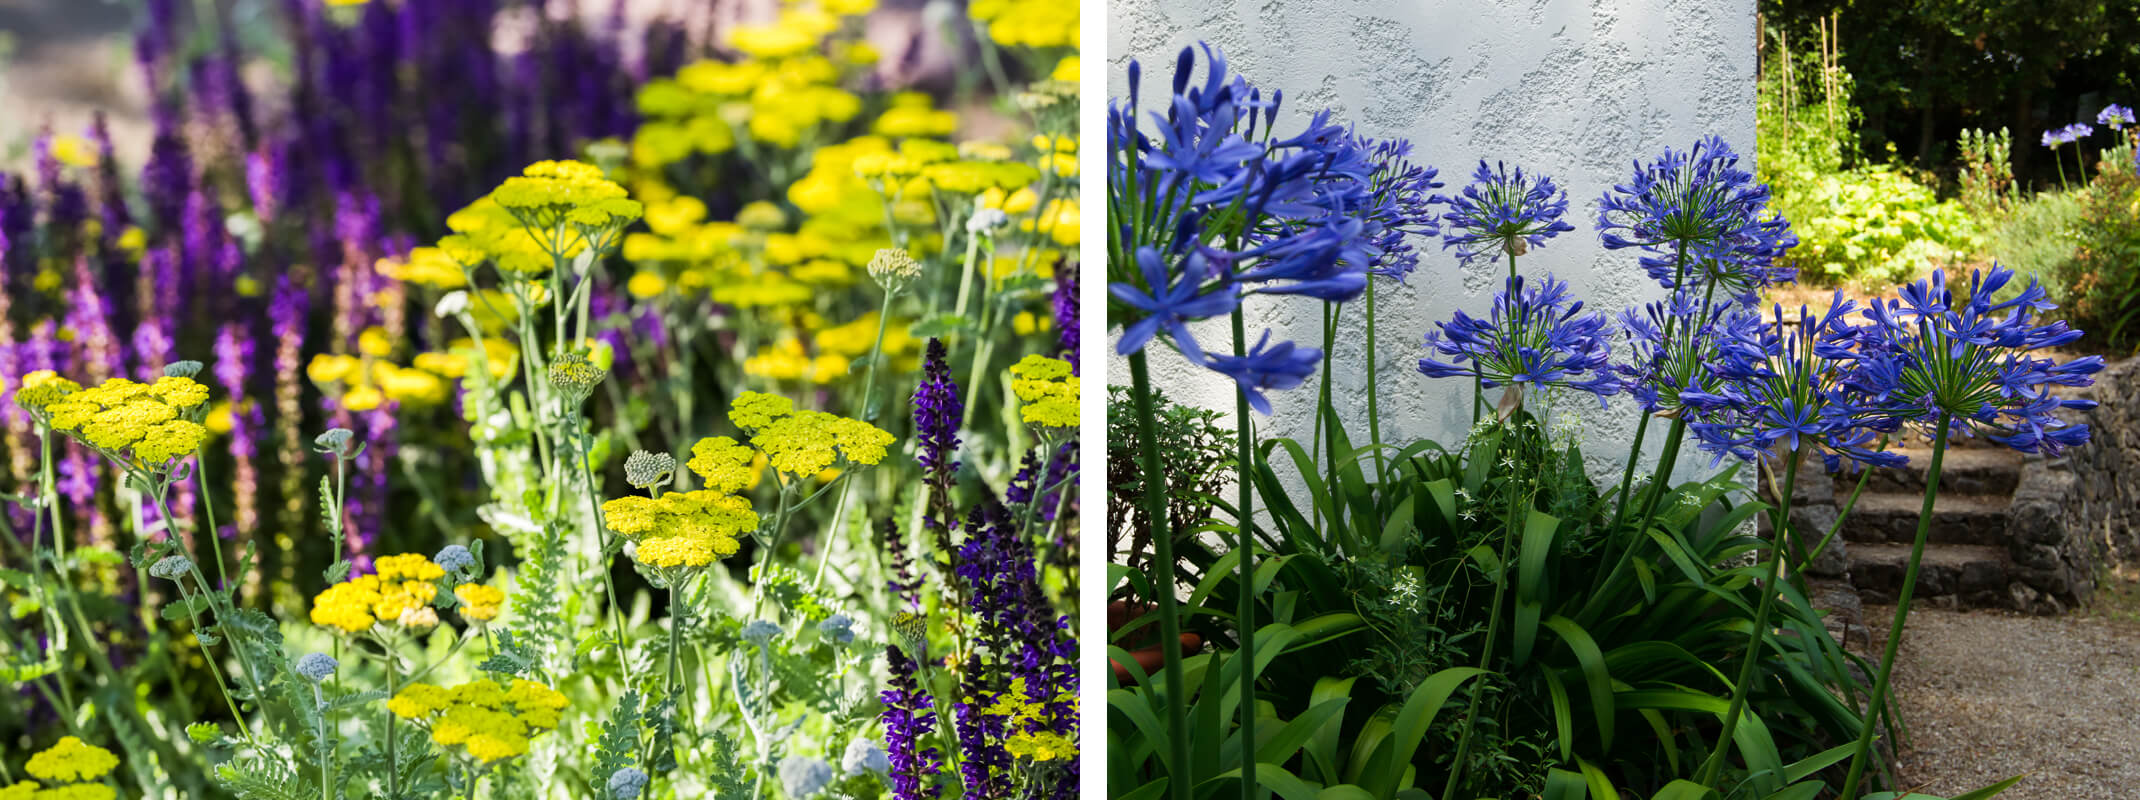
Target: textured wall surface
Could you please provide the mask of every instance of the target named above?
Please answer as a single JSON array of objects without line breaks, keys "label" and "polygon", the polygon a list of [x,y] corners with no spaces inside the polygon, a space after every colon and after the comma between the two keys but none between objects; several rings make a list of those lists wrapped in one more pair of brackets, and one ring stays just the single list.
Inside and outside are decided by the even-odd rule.
[{"label": "textured wall surface", "polygon": [[[1260,87],[1286,91],[1279,132],[1294,131],[1318,107],[1369,136],[1410,138],[1416,162],[1437,167],[1453,193],[1483,158],[1550,175],[1569,192],[1569,221],[1578,227],[1518,261],[1525,275],[1555,274],[1593,309],[1612,311],[1665,296],[1625,251],[1607,253],[1593,227],[1598,197],[1667,145],[1683,149],[1705,134],[1721,135],[1750,160],[1754,142],[1756,38],[1754,0],[1165,0],[1112,0],[1109,4],[1109,92],[1117,98],[1126,92],[1126,66],[1134,58],[1144,65],[1145,108],[1168,87],[1177,51],[1202,40],[1222,49],[1232,68]],[[1462,267],[1436,242],[1420,242],[1421,266],[1405,285],[1378,286],[1377,354],[1383,439],[1401,443],[1424,437],[1454,445],[1470,423],[1469,381],[1427,379],[1416,371],[1424,332],[1458,308],[1483,314],[1505,266]],[[1586,395],[1554,400],[1553,422],[1580,425],[1593,473],[1617,469],[1633,437],[1637,414],[1623,397],[1606,412]],[[1367,437],[1364,317],[1357,303],[1346,311],[1334,355],[1334,401],[1357,442]],[[1177,401],[1234,412],[1233,385],[1161,346],[1151,349],[1152,381]],[[1308,346],[1321,343],[1318,303],[1260,298],[1247,305],[1251,341],[1262,327]],[[1318,390],[1313,379],[1297,390],[1272,394],[1275,414],[1256,421],[1266,435],[1308,439]],[[1230,339],[1223,318],[1198,328],[1199,340],[1215,347]],[[1706,473],[1709,459],[1684,449],[1680,478]],[[1128,384],[1127,365],[1117,356],[1110,365],[1110,382]],[[1653,464],[1662,430],[1653,424],[1644,464]]]}]

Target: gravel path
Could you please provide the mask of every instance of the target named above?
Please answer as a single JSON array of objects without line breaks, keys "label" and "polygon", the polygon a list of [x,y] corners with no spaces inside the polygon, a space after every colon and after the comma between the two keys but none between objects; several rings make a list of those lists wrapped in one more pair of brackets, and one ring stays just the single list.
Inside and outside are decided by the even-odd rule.
[{"label": "gravel path", "polygon": [[[1961,612],[1913,607],[1898,658],[1896,691],[1908,738],[1900,763],[1902,779],[1923,784],[1919,790],[1946,797],[2024,773],[2030,776],[2000,796],[2005,800],[2087,800],[2135,797],[2140,788],[2140,624],[2089,615],[2034,617],[1987,611]],[[1867,606],[1864,610],[1876,647],[1883,642],[1893,606]]]}]

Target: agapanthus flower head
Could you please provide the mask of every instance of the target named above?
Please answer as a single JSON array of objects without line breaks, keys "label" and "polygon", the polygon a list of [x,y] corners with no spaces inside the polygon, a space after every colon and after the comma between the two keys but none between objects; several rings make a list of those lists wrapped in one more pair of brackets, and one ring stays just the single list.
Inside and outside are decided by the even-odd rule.
[{"label": "agapanthus flower head", "polygon": [[2118,104],[2112,103],[2103,108],[2096,118],[2097,124],[2106,126],[2112,130],[2117,131],[2135,124],[2136,119],[2133,109]]},{"label": "agapanthus flower head", "polygon": [[1504,289],[1495,295],[1489,317],[1477,318],[1458,310],[1451,319],[1426,334],[1426,347],[1449,361],[1431,357],[1419,360],[1419,371],[1429,377],[1478,377],[1486,387],[1521,386],[1536,388],[1563,386],[1605,397],[1617,392],[1620,386],[1609,369],[1611,327],[1603,313],[1582,314],[1583,302],[1571,299],[1567,285],[1549,274],[1541,281],[1529,282],[1522,276],[1510,277]]},{"label": "agapanthus flower head", "polygon": [[310,652],[299,658],[292,669],[298,674],[316,683],[323,681],[335,673],[339,665],[336,659],[324,653]]},{"label": "agapanthus flower head", "polygon": [[1550,178],[1542,175],[1527,178],[1520,167],[1511,171],[1504,162],[1490,167],[1482,158],[1468,183],[1458,193],[1438,198],[1450,209],[1442,215],[1444,249],[1456,249],[1459,260],[1467,264],[1479,261],[1496,262],[1504,255],[1521,255],[1563,232],[1574,231],[1574,227],[1562,219],[1569,207],[1565,191],[1558,189]]},{"label": "agapanthus flower head", "polygon": [[1440,219],[1432,207],[1442,201],[1433,191],[1444,187],[1435,168],[1410,163],[1411,143],[1402,139],[1370,140],[1362,138],[1356,145],[1367,152],[1374,166],[1368,182],[1372,208],[1363,216],[1371,255],[1367,268],[1369,274],[1403,281],[1417,266],[1419,255],[1408,239],[1412,237],[1432,238],[1440,236]]},{"label": "agapanthus flower head", "polygon": [[2077,122],[2060,128],[2045,131],[2042,137],[2043,146],[2053,148],[2076,142],[2093,134],[2094,128],[2086,123]]},{"label": "agapanthus flower head", "polygon": [[2052,388],[2089,386],[2104,364],[2100,356],[2088,356],[2061,363],[2031,353],[2075,342],[2082,334],[2062,321],[2037,324],[2035,315],[2056,307],[2034,280],[2007,300],[1996,299],[2014,277],[2013,271],[1994,264],[1989,273],[1973,272],[1969,288],[1959,296],[1948,288],[1943,271],[1901,289],[1900,298],[1876,300],[1863,312],[1866,324],[1859,328],[1855,367],[1845,380],[1866,398],[1863,405],[1907,423],[1931,428],[1942,415],[1951,418],[1950,434],[1978,434],[2021,451],[2054,454],[2089,440],[2087,425],[2066,423],[2056,411],[2094,407],[2094,401],[2060,398]]},{"label": "agapanthus flower head", "polygon": [[1852,384],[1842,379],[1853,363],[1858,331],[1847,320],[1857,306],[1837,292],[1826,310],[1817,315],[1802,306],[1794,323],[1776,305],[1767,323],[1726,326],[1718,330],[1718,352],[1708,371],[1722,380],[1681,393],[1690,430],[1717,462],[1728,456],[1749,460],[1765,455],[1800,460],[1808,451],[1819,456],[1829,471],[1856,464],[1891,467],[1905,464],[1904,456],[1877,447],[1876,436],[1894,430],[1895,420],[1877,408],[1866,407]]},{"label": "agapanthus flower head", "polygon": [[1640,261],[1650,275],[1669,290],[1687,286],[1716,286],[1748,306],[1754,304],[1760,288],[1794,279],[1796,270],[1774,264],[1797,241],[1786,222],[1769,212],[1770,189],[1757,181],[1751,170],[1740,166],[1738,156],[1721,137],[1710,136],[1685,151],[1666,150],[1656,161],[1636,163],[1633,178],[1605,193],[1599,200],[1598,226],[1602,243],[1609,249],[1640,248],[1647,254]]},{"label": "agapanthus flower head", "polygon": [[1323,355],[1319,348],[1301,347],[1289,340],[1272,345],[1270,331],[1266,329],[1257,343],[1242,356],[1220,355],[1209,357],[1207,364],[1209,368],[1234,380],[1239,391],[1246,395],[1252,408],[1266,415],[1272,413],[1272,407],[1263,392],[1267,390],[1287,390],[1298,387],[1313,373]]},{"label": "agapanthus flower head", "polygon": [[[1183,49],[1162,111],[1151,113],[1151,132],[1139,129],[1139,66],[1132,63],[1129,97],[1111,103],[1108,118],[1109,196],[1121,222],[1110,227],[1109,318],[1124,325],[1117,353],[1137,354],[1156,339],[1166,342],[1193,363],[1232,376],[1261,408],[1268,408],[1261,391],[1296,386],[1303,362],[1311,368],[1320,350],[1264,343],[1254,355],[1213,355],[1191,334],[1189,323],[1234,312],[1248,293],[1293,294],[1333,302],[1348,301],[1364,292],[1369,268],[1400,270],[1409,265],[1402,230],[1420,228],[1420,209],[1431,200],[1416,197],[1432,182],[1432,172],[1402,164],[1402,143],[1384,146],[1353,135],[1321,111],[1293,136],[1272,135],[1280,95],[1266,95],[1227,70],[1223,55],[1204,44],[1205,80],[1192,86],[1198,48]],[[1222,220],[1239,235],[1216,240],[1206,221]]]}]

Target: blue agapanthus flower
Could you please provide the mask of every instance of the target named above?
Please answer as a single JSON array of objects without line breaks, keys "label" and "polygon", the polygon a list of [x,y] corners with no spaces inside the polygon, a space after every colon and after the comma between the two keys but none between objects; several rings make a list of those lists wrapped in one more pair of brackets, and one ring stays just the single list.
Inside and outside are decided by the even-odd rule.
[{"label": "blue agapanthus flower", "polygon": [[1486,387],[1513,386],[1564,386],[1596,394],[1602,406],[1605,397],[1618,392],[1619,384],[1610,371],[1610,325],[1603,313],[1582,314],[1583,302],[1571,300],[1566,284],[1547,274],[1543,281],[1528,285],[1521,275],[1509,279],[1506,287],[1495,296],[1489,317],[1477,319],[1458,310],[1450,321],[1437,324],[1438,330],[1425,334],[1427,348],[1449,359],[1421,358],[1417,369],[1429,377],[1478,377]]},{"label": "blue agapanthus flower", "polygon": [[1233,379],[1256,411],[1268,415],[1273,411],[1262,390],[1287,390],[1298,387],[1317,367],[1323,354],[1318,348],[1296,346],[1292,341],[1271,345],[1270,332],[1266,329],[1256,345],[1243,355],[1213,355],[1206,364],[1210,368]]},{"label": "blue agapanthus flower", "polygon": [[2112,130],[2116,131],[2135,124],[2136,119],[2133,109],[2113,103],[2108,105],[2100,111],[2096,119],[2097,123],[2108,127]]},{"label": "blue agapanthus flower", "polygon": [[1853,389],[1839,378],[1851,368],[1858,332],[1847,320],[1857,306],[1837,292],[1826,311],[1816,316],[1802,305],[1797,322],[1788,323],[1779,304],[1768,323],[1728,327],[1719,342],[1716,375],[1721,378],[1714,392],[1685,392],[1690,430],[1718,462],[1727,456],[1748,460],[1764,454],[1817,454],[1830,472],[1851,464],[1898,467],[1906,463],[1905,456],[1878,448],[1878,435],[1896,430],[1899,420],[1875,407],[1867,407]]},{"label": "blue agapanthus flower", "polygon": [[1625,360],[1612,366],[1619,383],[1647,414],[1675,414],[1706,397],[1718,395],[1725,380],[1722,375],[1733,370],[1721,361],[1730,355],[1721,351],[1719,343],[1760,324],[1756,315],[1732,304],[1705,303],[1683,288],[1666,300],[1622,310],[1617,316],[1618,328],[1629,344]]},{"label": "blue agapanthus flower", "polygon": [[1438,169],[1410,163],[1411,142],[1401,139],[1373,141],[1362,139],[1361,148],[1370,151],[1372,161],[1377,165],[1369,180],[1369,191],[1375,207],[1363,220],[1369,227],[1366,233],[1370,255],[1368,274],[1404,281],[1417,266],[1419,255],[1408,239],[1413,236],[1431,238],[1440,236],[1439,218],[1431,207],[1441,201],[1432,191],[1445,187],[1438,179]]},{"label": "blue agapanthus flower", "polygon": [[2093,134],[2094,128],[2086,123],[2077,122],[2060,128],[2048,130],[2043,134],[2042,141],[2043,146],[2053,148],[2063,145],[2076,142]]},{"label": "blue agapanthus flower", "polygon": [[1795,280],[1796,270],[1776,263],[1797,241],[1788,223],[1769,211],[1770,190],[1739,164],[1738,156],[1723,139],[1711,135],[1684,152],[1667,148],[1660,158],[1647,164],[1636,162],[1633,178],[1605,193],[1599,201],[1598,226],[1602,243],[1609,249],[1640,248],[1646,253],[1640,261],[1652,278],[1670,290],[1688,285],[1721,290],[1745,305],[1755,305],[1760,288]]},{"label": "blue agapanthus flower", "polygon": [[1451,209],[1444,213],[1444,249],[1456,248],[1459,260],[1467,265],[1479,260],[1494,263],[1504,254],[1521,255],[1559,233],[1575,230],[1562,219],[1568,208],[1567,194],[1544,175],[1527,180],[1520,167],[1511,172],[1505,164],[1498,163],[1491,169],[1482,158],[1472,176],[1472,181],[1456,194],[1438,198]]},{"label": "blue agapanthus flower", "polygon": [[1900,299],[1875,300],[1865,311],[1854,355],[1855,365],[1843,380],[1864,398],[1864,405],[1907,423],[1930,428],[1941,414],[1950,415],[1953,435],[1979,435],[2021,451],[2054,454],[2089,440],[2086,424],[2069,424],[2057,416],[2059,409],[2092,409],[2094,401],[2060,398],[2051,388],[2088,386],[2104,365],[2100,356],[2089,356],[2061,363],[2030,353],[2075,342],[2082,334],[2062,321],[2037,324],[2033,315],[2055,307],[2034,280],[2007,301],[1994,299],[2013,279],[2014,271],[1995,265],[1988,274],[1973,272],[1969,289],[1958,298],[1949,288],[1941,271],[1902,289]]},{"label": "blue agapanthus flower", "polygon": [[1138,64],[1130,64],[1130,95],[1108,109],[1111,317],[1125,327],[1116,352],[1128,355],[1162,339],[1191,361],[1234,378],[1259,410],[1270,412],[1264,390],[1291,388],[1321,359],[1320,350],[1264,343],[1242,356],[1219,355],[1197,341],[1188,323],[1233,313],[1248,293],[1300,295],[1331,302],[1349,301],[1364,292],[1369,269],[1410,268],[1402,236],[1420,229],[1415,219],[1434,172],[1401,163],[1407,149],[1355,136],[1321,111],[1299,133],[1280,137],[1271,131],[1282,97],[1263,93],[1228,71],[1222,54],[1203,44],[1207,72],[1201,84],[1191,86],[1197,48],[1183,49],[1164,108],[1150,112],[1151,135],[1139,129]]}]

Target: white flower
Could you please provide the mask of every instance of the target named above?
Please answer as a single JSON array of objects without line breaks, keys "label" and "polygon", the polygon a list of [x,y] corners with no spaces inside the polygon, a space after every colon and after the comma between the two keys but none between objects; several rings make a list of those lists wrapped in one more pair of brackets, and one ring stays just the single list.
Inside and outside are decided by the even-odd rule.
[{"label": "white flower", "polygon": [[435,314],[440,318],[446,318],[464,313],[470,308],[470,301],[468,293],[464,290],[454,290],[443,295],[437,302],[434,309]]},{"label": "white flower", "polygon": [[1008,215],[1000,209],[983,207],[977,208],[966,223],[966,229],[969,234],[977,236],[984,235],[991,233],[1008,222]]}]

